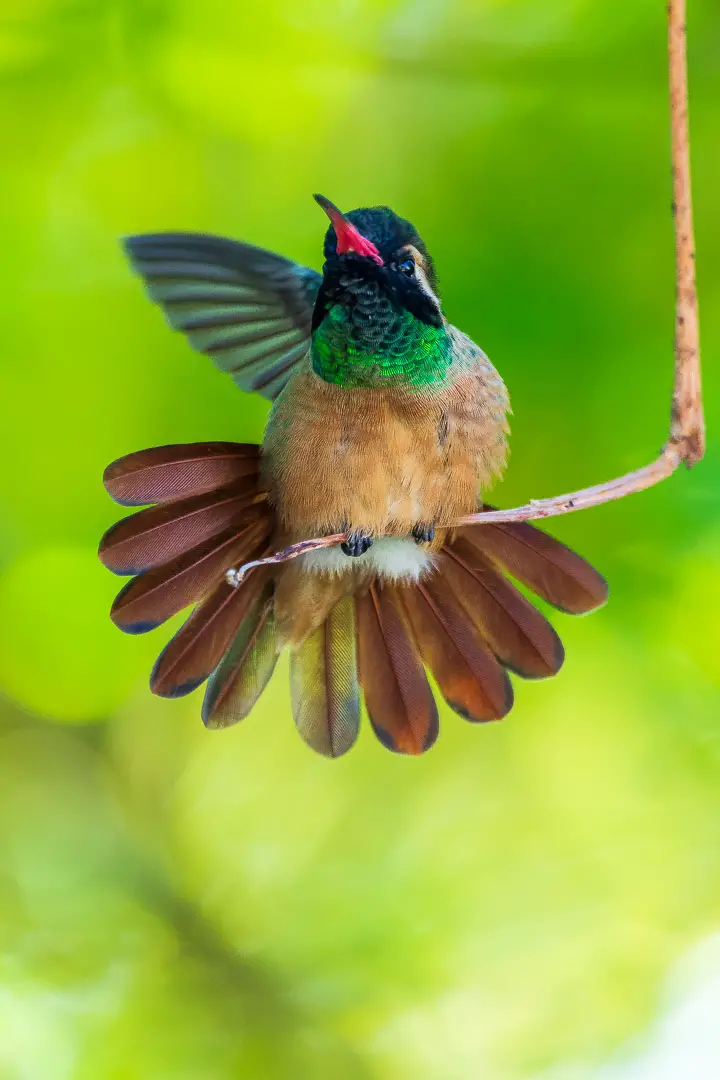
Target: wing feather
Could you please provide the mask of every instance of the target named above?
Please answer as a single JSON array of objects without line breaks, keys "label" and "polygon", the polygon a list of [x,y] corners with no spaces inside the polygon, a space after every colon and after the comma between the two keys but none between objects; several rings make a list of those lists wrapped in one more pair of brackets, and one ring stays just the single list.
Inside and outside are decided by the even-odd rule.
[{"label": "wing feather", "polygon": [[150,298],[162,307],[171,327],[186,334],[193,348],[210,356],[221,370],[228,372],[242,389],[257,392],[273,400],[288,381],[295,368],[307,352],[310,341],[312,313],[322,279],[319,273],[275,254],[244,243],[201,234],[168,233],[130,237],[123,244],[134,270],[143,278]]}]

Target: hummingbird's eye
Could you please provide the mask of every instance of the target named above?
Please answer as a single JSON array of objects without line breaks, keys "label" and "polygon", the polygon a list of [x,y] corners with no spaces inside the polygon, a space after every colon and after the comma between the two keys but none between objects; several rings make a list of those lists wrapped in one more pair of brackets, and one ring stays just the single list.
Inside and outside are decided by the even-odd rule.
[{"label": "hummingbird's eye", "polygon": [[413,276],[415,272],[415,263],[413,257],[409,257],[404,259],[397,265],[400,272],[408,276]]}]

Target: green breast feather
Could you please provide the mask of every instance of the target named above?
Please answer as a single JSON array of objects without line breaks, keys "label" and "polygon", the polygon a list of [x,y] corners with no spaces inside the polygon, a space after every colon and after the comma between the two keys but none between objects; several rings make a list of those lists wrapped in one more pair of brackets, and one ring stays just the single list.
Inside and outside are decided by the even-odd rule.
[{"label": "green breast feather", "polygon": [[394,384],[420,388],[442,382],[446,378],[452,359],[452,344],[446,327],[428,325],[404,311],[395,312],[387,319],[360,320],[350,318],[346,308],[337,304],[327,314],[313,335],[311,356],[313,369],[325,381],[348,388],[380,386]]}]

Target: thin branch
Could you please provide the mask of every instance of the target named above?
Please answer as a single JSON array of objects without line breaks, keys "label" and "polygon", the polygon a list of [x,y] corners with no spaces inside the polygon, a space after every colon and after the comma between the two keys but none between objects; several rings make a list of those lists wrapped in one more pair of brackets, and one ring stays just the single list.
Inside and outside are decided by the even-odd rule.
[{"label": "thin branch", "polygon": [[695,253],[689,151],[686,30],[686,0],[670,0],[668,7],[669,33],[669,78],[672,150],[673,201],[676,259],[675,381],[672,405],[670,441],[682,448],[682,456],[689,468],[705,455],[705,435],[700,368],[698,311],[695,278]]},{"label": "thin branch", "polygon": [[[518,508],[474,513],[445,524],[449,527],[500,522],[519,522],[550,517],[602,504],[651,487],[672,474],[683,461],[689,468],[704,456],[705,434],[700,371],[698,317],[695,278],[695,257],[689,156],[686,30],[686,0],[671,0],[668,4],[668,40],[674,223],[676,256],[675,368],[669,439],[661,455],[648,465],[616,479],[564,495],[532,501]],[[271,556],[227,571],[227,581],[237,587],[251,569],[260,565],[285,562],[311,551],[341,543],[349,537],[343,533],[296,543]]]}]

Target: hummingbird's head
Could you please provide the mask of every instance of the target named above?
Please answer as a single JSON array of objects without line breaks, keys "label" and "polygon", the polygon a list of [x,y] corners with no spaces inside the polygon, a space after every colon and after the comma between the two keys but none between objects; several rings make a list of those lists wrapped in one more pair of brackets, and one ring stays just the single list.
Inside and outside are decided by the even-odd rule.
[{"label": "hummingbird's head", "polygon": [[344,214],[322,195],[314,195],[315,199],[331,220],[324,242],[323,284],[318,297],[313,318],[313,329],[318,327],[332,306],[339,304],[355,313],[360,322],[369,319],[382,322],[389,312],[406,313],[431,326],[440,327],[444,322],[437,290],[437,278],[431,257],[414,226],[387,207],[359,208]]}]

